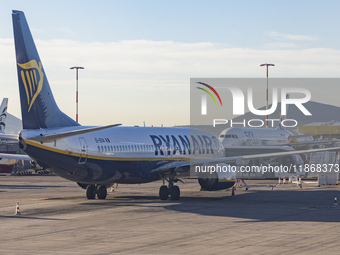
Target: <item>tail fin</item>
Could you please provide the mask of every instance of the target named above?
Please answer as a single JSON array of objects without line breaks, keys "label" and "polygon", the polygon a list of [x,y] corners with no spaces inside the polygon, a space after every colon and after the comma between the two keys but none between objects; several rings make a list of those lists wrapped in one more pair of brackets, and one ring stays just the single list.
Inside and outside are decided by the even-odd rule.
[{"label": "tail fin", "polygon": [[[286,130],[284,129],[286,128],[282,125],[282,121],[283,121],[287,118],[288,110],[288,105],[286,105],[286,114],[285,116],[280,114],[280,123],[279,121],[278,129]],[[286,94],[286,99],[289,99],[290,95],[291,94]]]},{"label": "tail fin", "polygon": [[24,13],[20,11],[13,11],[12,14],[14,34],[16,55],[19,88],[20,94],[21,107],[23,127],[25,129],[54,128],[57,127],[78,126],[79,124],[62,112],[58,107],[55,101],[51,90],[44,70],[37,51],[35,44],[25,17]]},{"label": "tail fin", "polygon": [[282,125],[282,121],[285,119],[283,115],[282,116],[280,112],[279,120],[280,118],[280,121],[278,125],[278,129],[284,130],[286,128]]},{"label": "tail fin", "polygon": [[1,104],[0,109],[0,133],[4,133],[6,124],[5,123],[7,115],[7,108],[8,102],[8,98],[4,98]]}]

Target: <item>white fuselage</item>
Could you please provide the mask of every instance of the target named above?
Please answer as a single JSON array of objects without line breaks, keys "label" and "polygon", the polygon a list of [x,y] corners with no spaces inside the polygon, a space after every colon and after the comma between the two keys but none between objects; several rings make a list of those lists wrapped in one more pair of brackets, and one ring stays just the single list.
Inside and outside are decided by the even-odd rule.
[{"label": "white fuselage", "polygon": [[38,161],[40,165],[45,165],[59,175],[63,177],[74,181],[87,183],[92,182],[98,183],[103,182],[120,182],[131,183],[147,181],[151,181],[149,174],[152,170],[166,163],[177,161],[187,161],[195,159],[204,159],[224,157],[224,149],[218,138],[209,132],[195,129],[183,128],[130,127],[116,127],[69,137],[52,141],[42,143],[29,139],[39,136],[45,136],[57,133],[68,132],[75,129],[82,129],[87,127],[74,127],[53,129],[31,130],[25,130],[20,132],[21,140],[21,146],[26,153]]},{"label": "white fuselage", "polygon": [[260,146],[273,145],[277,145],[288,144],[289,140],[290,133],[287,131],[282,129],[248,128],[237,128],[229,128],[222,131],[219,138],[221,142],[225,148],[233,146]]}]

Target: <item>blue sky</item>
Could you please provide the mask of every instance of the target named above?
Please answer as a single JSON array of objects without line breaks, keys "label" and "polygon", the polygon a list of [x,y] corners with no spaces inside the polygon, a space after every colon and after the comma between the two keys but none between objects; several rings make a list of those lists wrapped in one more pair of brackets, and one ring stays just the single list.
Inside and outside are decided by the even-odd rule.
[{"label": "blue sky", "polygon": [[[104,41],[136,40],[140,39],[162,41],[172,41],[192,43],[197,42],[207,42],[222,43],[232,47],[246,47],[261,49],[266,49],[267,43],[298,41],[302,42],[298,47],[329,47],[338,49],[340,42],[337,30],[339,19],[338,11],[340,7],[339,1],[289,1],[261,1],[257,0],[225,1],[218,0],[208,1],[155,1],[151,0],[117,1],[52,1],[15,1],[2,1],[0,19],[1,29],[4,37],[11,37],[12,33],[10,14],[10,10],[15,9],[23,10],[28,15],[30,24],[38,29],[34,37],[47,40],[52,39],[63,39],[87,41]],[[281,35],[291,35],[303,35],[307,38],[289,38]],[[269,32],[275,32],[281,34],[274,36]]]},{"label": "blue sky", "polygon": [[[189,77],[264,77],[264,69],[259,67],[260,63],[271,62],[277,65],[269,71],[272,77],[339,77],[340,63],[340,42],[338,30],[340,1],[154,1],[15,1],[0,1],[0,55],[2,59],[0,66],[0,87],[5,91],[4,96],[9,97],[9,111],[20,118],[19,103],[14,55],[11,13],[11,9],[24,10],[56,99],[61,109],[67,114],[74,116],[74,73],[68,68],[75,65],[81,65],[86,68],[80,72],[80,98],[79,107],[80,123],[88,125],[105,125],[119,122],[127,125],[142,124],[143,120],[150,125],[189,124]],[[320,97],[316,93],[311,100],[340,105],[335,98]]]}]

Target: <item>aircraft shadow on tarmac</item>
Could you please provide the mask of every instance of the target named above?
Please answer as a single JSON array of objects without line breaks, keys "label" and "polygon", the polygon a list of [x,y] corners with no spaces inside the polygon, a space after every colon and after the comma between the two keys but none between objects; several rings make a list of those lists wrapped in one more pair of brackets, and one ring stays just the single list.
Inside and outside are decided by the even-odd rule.
[{"label": "aircraft shadow on tarmac", "polygon": [[301,190],[295,191],[272,191],[252,191],[234,196],[221,197],[220,199],[203,197],[182,197],[179,203],[166,206],[164,208],[170,210],[187,213],[192,213],[209,216],[228,217],[242,218],[245,219],[243,222],[265,221],[269,222],[284,221],[300,221],[331,222],[340,222],[340,208],[333,208],[334,196],[339,197],[340,191],[336,191],[332,190],[328,191],[323,190],[317,191],[305,191]]},{"label": "aircraft shadow on tarmac", "polygon": [[0,215],[0,219],[3,218],[14,219],[12,218],[25,219],[41,220],[52,221],[65,221],[65,219],[51,218],[36,217],[30,216],[22,216],[24,215],[17,216],[13,215],[9,216]]},{"label": "aircraft shadow on tarmac", "polygon": [[18,185],[12,184],[10,185],[0,185],[0,192],[3,192],[7,190],[14,189],[37,189],[54,188],[61,188],[66,186],[52,186],[34,185],[30,185],[24,184]]},{"label": "aircraft shadow on tarmac", "polygon": [[149,204],[164,204],[163,209],[186,213],[190,213],[208,216],[225,217],[232,217],[240,219],[245,219],[241,222],[267,221],[266,222],[298,221],[333,222],[340,222],[340,208],[333,208],[334,196],[340,197],[340,191],[328,190],[308,190],[283,191],[275,190],[273,191],[270,190],[266,191],[252,191],[234,196],[210,197],[189,197],[184,195],[177,201],[160,201],[157,196],[117,196],[101,202],[98,201],[82,203],[84,205],[97,207],[101,205],[104,206],[128,206],[143,207],[146,211]]}]

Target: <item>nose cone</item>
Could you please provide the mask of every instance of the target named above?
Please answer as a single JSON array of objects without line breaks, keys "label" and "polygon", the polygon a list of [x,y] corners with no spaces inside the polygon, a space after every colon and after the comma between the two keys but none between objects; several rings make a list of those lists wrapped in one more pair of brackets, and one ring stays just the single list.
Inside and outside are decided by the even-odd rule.
[{"label": "nose cone", "polygon": [[226,148],[234,145],[234,139],[228,138],[222,138],[222,139],[220,138],[222,144],[224,148]]}]

